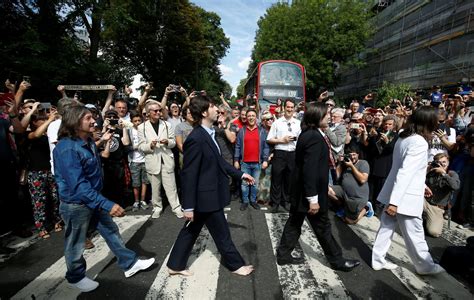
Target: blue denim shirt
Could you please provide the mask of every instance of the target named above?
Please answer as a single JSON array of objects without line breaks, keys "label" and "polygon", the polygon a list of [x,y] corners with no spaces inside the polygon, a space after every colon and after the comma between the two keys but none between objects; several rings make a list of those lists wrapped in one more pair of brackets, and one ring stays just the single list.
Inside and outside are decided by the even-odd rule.
[{"label": "blue denim shirt", "polygon": [[83,204],[94,210],[100,208],[106,211],[110,211],[115,203],[109,200],[99,193],[103,188],[102,175],[102,171],[100,157],[94,142],[90,140],[87,142],[81,139],[64,138],[59,141],[53,152],[55,178],[57,183],[60,200],[69,203]]}]

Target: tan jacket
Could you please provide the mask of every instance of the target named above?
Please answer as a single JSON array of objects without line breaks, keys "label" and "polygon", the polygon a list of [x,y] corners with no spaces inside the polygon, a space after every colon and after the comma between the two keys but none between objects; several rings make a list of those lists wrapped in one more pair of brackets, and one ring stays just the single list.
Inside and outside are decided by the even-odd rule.
[{"label": "tan jacket", "polygon": [[[159,131],[157,135],[149,120],[138,126],[138,134],[139,142],[138,147],[145,155],[145,168],[148,173],[156,175],[160,174],[162,169],[168,172],[174,172],[174,157],[171,149],[175,147],[176,143],[175,138],[175,134],[173,128],[169,122],[161,120],[159,120]],[[158,140],[155,148],[151,150],[151,142],[154,140]],[[168,145],[162,144],[159,141],[164,139],[168,139]]]}]

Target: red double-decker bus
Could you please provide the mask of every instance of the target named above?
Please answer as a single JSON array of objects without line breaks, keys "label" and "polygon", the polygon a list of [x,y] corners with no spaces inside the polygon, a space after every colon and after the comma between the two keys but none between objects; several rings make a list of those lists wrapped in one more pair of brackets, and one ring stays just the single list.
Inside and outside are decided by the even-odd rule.
[{"label": "red double-decker bus", "polygon": [[259,63],[247,80],[244,87],[246,95],[256,95],[262,110],[269,110],[273,113],[279,98],[283,100],[290,98],[295,100],[296,103],[306,100],[305,83],[305,71],[304,66],[295,62],[283,60],[267,60]]}]

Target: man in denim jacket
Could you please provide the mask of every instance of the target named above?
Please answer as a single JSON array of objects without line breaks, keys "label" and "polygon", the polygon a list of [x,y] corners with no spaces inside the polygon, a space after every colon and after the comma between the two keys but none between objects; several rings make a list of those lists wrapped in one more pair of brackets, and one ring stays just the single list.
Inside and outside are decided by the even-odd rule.
[{"label": "man in denim jacket", "polygon": [[100,192],[103,186],[100,158],[95,144],[91,138],[95,123],[91,113],[87,108],[81,105],[69,107],[62,118],[61,126],[58,133],[59,141],[53,152],[55,174],[60,200],[60,212],[65,224],[65,258],[67,267],[66,278],[69,283],[83,292],[88,292],[97,288],[99,283],[86,277],[86,262],[83,256],[87,230],[91,217],[97,218],[98,224],[97,229],[117,258],[118,265],[125,272],[125,277],[129,277],[142,270],[149,268],[154,262],[154,258],[144,260],[138,259],[137,254],[133,251],[126,248],[120,235],[118,227],[110,217],[120,217],[124,216],[123,208],[103,196]]}]

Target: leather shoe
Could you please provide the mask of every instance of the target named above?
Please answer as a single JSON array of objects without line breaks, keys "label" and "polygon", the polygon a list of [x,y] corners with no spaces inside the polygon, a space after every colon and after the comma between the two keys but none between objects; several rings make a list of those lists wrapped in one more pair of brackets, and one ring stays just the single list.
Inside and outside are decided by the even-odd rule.
[{"label": "leather shoe", "polygon": [[338,265],[335,265],[331,267],[335,270],[337,270],[347,272],[351,271],[351,270],[360,265],[360,261],[356,260],[348,259],[347,258],[344,262]]},{"label": "leather shoe", "polygon": [[271,212],[272,213],[278,213],[279,211],[279,206],[280,205],[276,204],[272,207]]},{"label": "leather shoe", "polygon": [[250,202],[250,207],[251,205],[254,209],[259,210],[260,210],[260,206],[255,202]]},{"label": "leather shoe", "polygon": [[294,257],[290,255],[289,257],[277,257],[277,264],[279,265],[296,264],[303,264],[304,262],[304,258],[302,257]]}]

